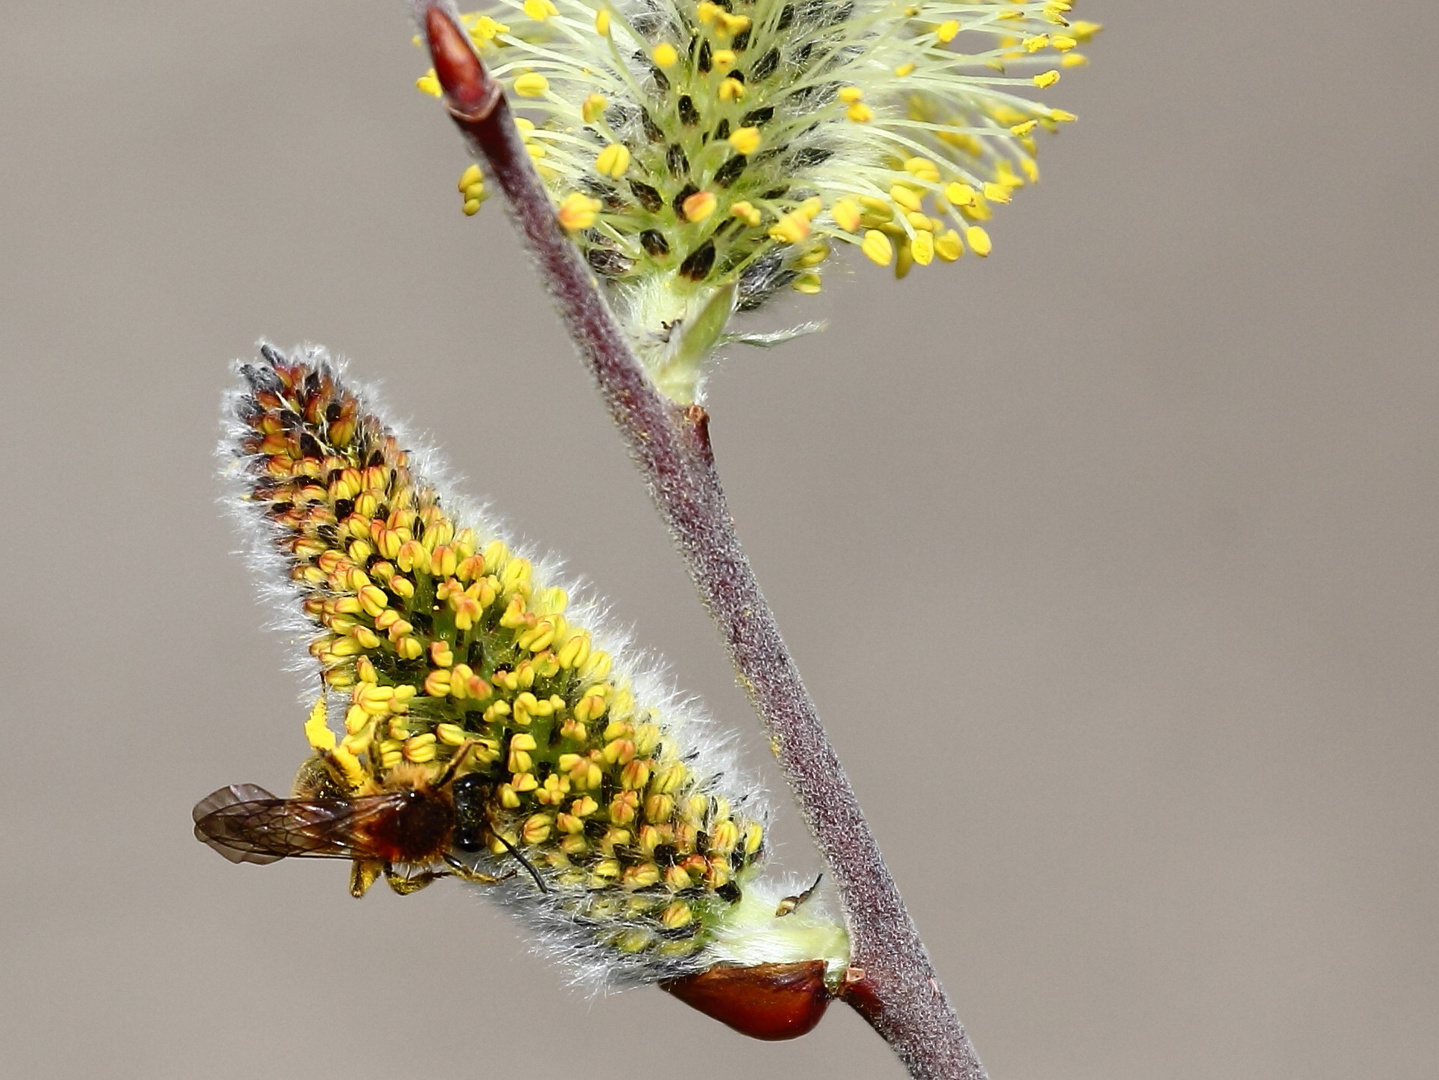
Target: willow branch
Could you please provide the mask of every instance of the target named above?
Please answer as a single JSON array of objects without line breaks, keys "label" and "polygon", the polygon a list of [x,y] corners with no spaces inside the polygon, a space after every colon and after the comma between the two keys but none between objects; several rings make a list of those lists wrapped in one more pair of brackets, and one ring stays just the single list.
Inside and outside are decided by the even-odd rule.
[{"label": "willow branch", "polygon": [[780,765],[837,886],[852,939],[851,972],[840,994],[890,1043],[914,1077],[929,1080],[984,1080],[984,1071],[942,987],[862,813],[852,787],[828,739],[733,528],[711,452],[707,414],[697,406],[682,409],[657,393],[597,288],[595,280],[559,224],[554,209],[524,147],[499,84],[489,78],[447,4],[418,0],[414,3],[453,119],[504,194],[566,327],[590,371],[709,612],[719,628],[740,681],[772,739]]}]

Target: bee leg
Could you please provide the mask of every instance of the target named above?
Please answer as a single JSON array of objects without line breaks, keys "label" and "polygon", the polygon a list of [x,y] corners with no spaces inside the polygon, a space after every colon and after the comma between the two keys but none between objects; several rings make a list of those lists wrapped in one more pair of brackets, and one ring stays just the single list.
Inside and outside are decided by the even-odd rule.
[{"label": "bee leg", "polygon": [[403,874],[387,863],[384,867],[384,874],[386,882],[395,893],[402,896],[411,894],[424,888],[439,878],[451,876],[451,871],[425,869],[409,876]]},{"label": "bee leg", "polygon": [[439,876],[454,876],[466,881],[483,884],[495,884],[514,876],[515,872],[513,871],[498,877],[477,871],[467,866],[453,855],[447,853],[442,857],[451,870],[434,872]]},{"label": "bee leg", "polygon": [[388,868],[376,861],[363,859],[354,859],[351,866],[350,883],[350,894],[356,898],[361,898],[379,876],[382,870],[388,872]]}]

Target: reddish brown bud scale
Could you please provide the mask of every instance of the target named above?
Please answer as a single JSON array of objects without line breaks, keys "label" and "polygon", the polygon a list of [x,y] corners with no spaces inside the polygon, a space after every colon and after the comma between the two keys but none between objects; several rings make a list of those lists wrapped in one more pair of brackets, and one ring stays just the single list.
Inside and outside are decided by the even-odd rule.
[{"label": "reddish brown bud scale", "polygon": [[660,983],[661,987],[692,1007],[753,1038],[773,1041],[795,1038],[808,1033],[819,1023],[833,995],[825,983],[826,964],[821,959],[794,963],[779,963],[742,967],[716,966],[698,974]]},{"label": "reddish brown bud scale", "polygon": [[482,120],[492,111],[500,95],[499,85],[488,76],[463,31],[447,14],[435,7],[430,7],[425,14],[425,25],[428,44],[437,77],[453,111],[468,120]]}]

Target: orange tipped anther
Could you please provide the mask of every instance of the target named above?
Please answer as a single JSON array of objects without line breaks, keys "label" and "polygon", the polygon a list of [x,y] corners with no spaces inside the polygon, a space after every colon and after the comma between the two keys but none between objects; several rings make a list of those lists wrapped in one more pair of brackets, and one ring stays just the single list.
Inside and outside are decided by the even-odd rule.
[{"label": "orange tipped anther", "polygon": [[463,30],[444,12],[433,6],[425,12],[425,25],[428,43],[437,78],[443,89],[452,112],[462,119],[477,121],[485,119],[493,110],[500,97],[500,88],[497,82],[489,78]]}]

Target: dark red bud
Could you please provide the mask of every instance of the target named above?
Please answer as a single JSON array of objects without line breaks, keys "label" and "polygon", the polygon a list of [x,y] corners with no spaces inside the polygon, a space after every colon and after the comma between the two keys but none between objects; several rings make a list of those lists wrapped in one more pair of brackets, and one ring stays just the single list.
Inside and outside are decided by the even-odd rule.
[{"label": "dark red bud", "polygon": [[464,32],[447,14],[435,7],[430,7],[425,14],[425,26],[429,48],[437,77],[453,111],[469,120],[482,120],[492,111],[500,95],[499,85],[487,75]]},{"label": "dark red bud", "polygon": [[692,1007],[751,1037],[764,1040],[781,1040],[799,1037],[811,1031],[822,1018],[832,996],[824,981],[826,965],[821,959],[794,963],[735,967],[716,966],[698,974],[660,983],[661,987]]}]

